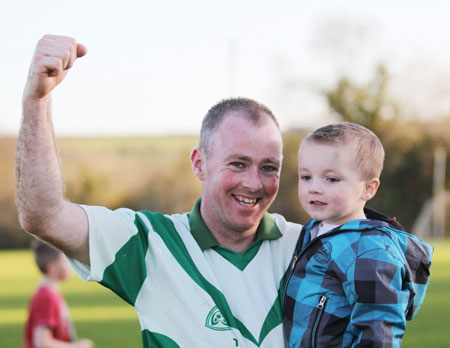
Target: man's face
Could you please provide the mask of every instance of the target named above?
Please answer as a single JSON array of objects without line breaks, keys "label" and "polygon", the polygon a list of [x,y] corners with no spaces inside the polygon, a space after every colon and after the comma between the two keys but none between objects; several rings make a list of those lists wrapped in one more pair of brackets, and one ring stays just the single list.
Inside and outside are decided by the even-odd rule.
[{"label": "man's face", "polygon": [[217,233],[242,232],[257,228],[261,218],[273,202],[278,191],[282,156],[282,141],[280,132],[274,122],[269,118],[263,118],[262,122],[256,125],[245,118],[229,114],[222,122],[212,136],[212,144],[208,158],[203,153],[203,168],[204,172],[202,188],[202,197],[201,210],[202,216],[209,229]]}]

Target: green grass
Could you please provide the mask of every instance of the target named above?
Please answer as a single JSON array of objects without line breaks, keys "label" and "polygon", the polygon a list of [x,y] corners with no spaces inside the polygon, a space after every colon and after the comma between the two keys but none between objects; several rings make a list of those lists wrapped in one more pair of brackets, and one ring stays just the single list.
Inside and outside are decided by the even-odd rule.
[{"label": "green grass", "polygon": [[[95,343],[97,348],[117,348],[142,347],[139,324],[134,310],[110,291],[95,283],[84,283],[75,276],[63,284],[62,289],[70,308],[73,319],[77,328],[78,336],[92,339]],[[442,348],[450,347],[450,332],[448,328],[448,313],[450,313],[450,242],[431,242],[435,249],[431,274],[431,282],[425,301],[416,317],[408,324],[403,346],[407,348],[421,348],[425,347]],[[40,276],[29,251],[8,251],[0,253],[0,348],[18,348],[22,346],[22,336],[23,326],[26,318],[28,301],[38,282]]]}]

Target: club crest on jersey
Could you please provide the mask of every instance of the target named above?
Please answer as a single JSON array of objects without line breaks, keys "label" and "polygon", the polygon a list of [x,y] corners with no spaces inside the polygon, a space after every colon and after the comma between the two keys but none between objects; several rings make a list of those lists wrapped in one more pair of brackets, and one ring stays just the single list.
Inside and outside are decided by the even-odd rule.
[{"label": "club crest on jersey", "polygon": [[207,316],[205,324],[206,327],[217,331],[224,331],[229,330],[231,329],[227,322],[216,305],[210,311]]}]

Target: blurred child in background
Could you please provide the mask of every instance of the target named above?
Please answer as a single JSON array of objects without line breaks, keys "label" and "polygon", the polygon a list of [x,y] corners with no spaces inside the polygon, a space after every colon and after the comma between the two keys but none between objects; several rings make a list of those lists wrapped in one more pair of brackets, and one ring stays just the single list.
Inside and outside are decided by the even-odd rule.
[{"label": "blurred child in background", "polygon": [[35,293],[30,301],[28,318],[26,323],[24,335],[24,348],[89,348],[93,347],[93,342],[87,339],[76,340],[74,327],[70,317],[67,305],[60,291],[60,283],[71,276],[71,268],[63,253],[41,241],[34,240],[32,246],[33,251],[36,263],[43,276]]}]

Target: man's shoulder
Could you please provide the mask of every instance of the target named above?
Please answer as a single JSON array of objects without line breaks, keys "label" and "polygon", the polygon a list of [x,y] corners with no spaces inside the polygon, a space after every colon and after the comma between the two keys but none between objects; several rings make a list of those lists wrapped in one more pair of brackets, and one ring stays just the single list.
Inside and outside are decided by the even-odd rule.
[{"label": "man's shoulder", "polygon": [[282,235],[280,239],[283,240],[287,240],[292,241],[296,243],[297,240],[300,234],[301,230],[303,226],[300,224],[288,221],[282,215],[275,213],[270,213],[269,215],[273,218],[277,227],[281,233]]},{"label": "man's shoulder", "polygon": [[147,210],[135,210],[128,208],[123,207],[112,210],[106,207],[98,206],[80,205],[87,213],[89,218],[99,220],[100,222],[105,219],[118,218],[122,221],[127,221],[134,223],[137,217],[144,220],[153,221],[161,221],[159,222],[168,221],[174,221],[172,222],[181,221],[185,221],[189,213],[188,212],[184,213],[168,214]]},{"label": "man's shoulder", "polygon": [[302,226],[302,225],[298,223],[292,222],[286,220],[285,217],[280,214],[276,213],[268,213],[275,221],[278,227],[284,229],[280,232],[283,232],[283,230],[301,230]]}]

